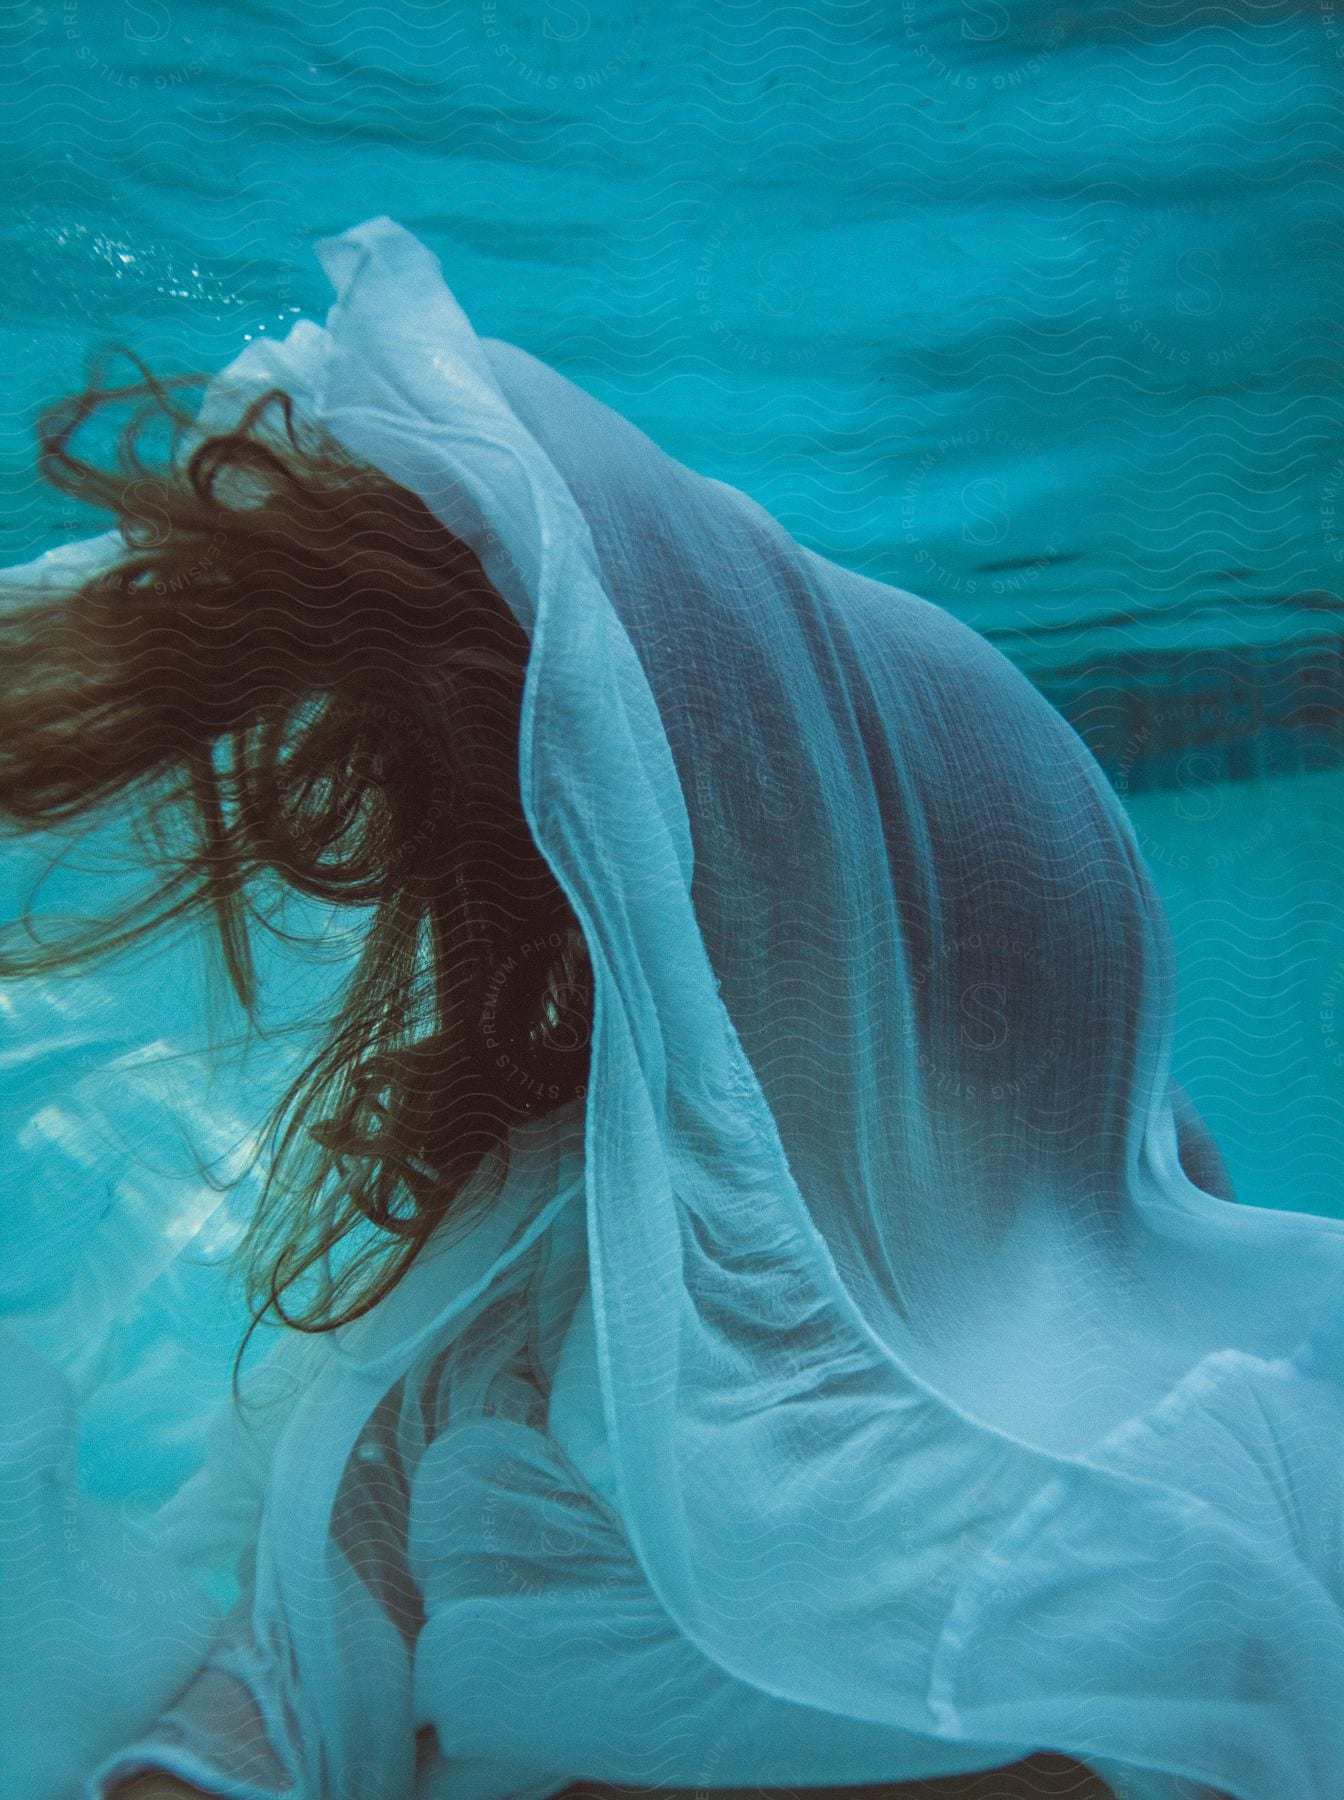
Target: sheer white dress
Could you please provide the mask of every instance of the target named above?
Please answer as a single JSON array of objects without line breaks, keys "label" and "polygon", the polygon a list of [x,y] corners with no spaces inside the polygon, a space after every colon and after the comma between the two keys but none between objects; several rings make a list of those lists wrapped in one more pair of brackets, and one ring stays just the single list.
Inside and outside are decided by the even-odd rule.
[{"label": "sheer white dress", "polygon": [[[31,1555],[6,1574],[12,1635],[0,1699],[31,1744],[0,1791],[21,1800],[92,1799],[133,1768],[160,1766],[236,1800],[541,1797],[578,1778],[687,1788],[880,1782],[995,1766],[1047,1747],[1092,1764],[1128,1800],[1340,1800],[1344,1795],[1344,1224],[1239,1204],[1222,1192],[1216,1151],[1170,1077],[1175,989],[1169,930],[1125,813],[1083,743],[998,652],[939,608],[814,556],[744,496],[677,463],[609,409],[521,350],[476,338],[426,246],[385,218],[317,246],[338,297],[326,322],[248,349],[207,397],[206,423],[276,382],[353,453],[411,489],[471,545],[531,640],[519,760],[528,823],[582,923],[596,978],[590,1087],[583,1107],[521,1127],[516,1173],[479,1235],[424,1261],[384,1304],[336,1339],[281,1349],[249,1427],[222,1418],[211,1459],[154,1520],[161,1602],[96,1602],[91,1577],[119,1552],[79,1523],[85,1573],[62,1560],[76,1414],[53,1363],[16,1336],[3,1505]],[[243,1591],[224,1621],[171,1577],[238,1555]]]}]

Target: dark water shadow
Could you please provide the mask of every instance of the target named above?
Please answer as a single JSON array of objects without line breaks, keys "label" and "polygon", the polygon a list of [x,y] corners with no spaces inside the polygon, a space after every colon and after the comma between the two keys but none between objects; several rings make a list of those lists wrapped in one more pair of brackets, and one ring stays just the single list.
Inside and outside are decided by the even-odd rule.
[{"label": "dark water shadow", "polygon": [[677,1790],[632,1788],[583,1782],[571,1785],[555,1800],[642,1800],[642,1796],[657,1796],[659,1800],[1115,1800],[1112,1792],[1095,1774],[1069,1757],[1043,1751],[1008,1767],[974,1774],[884,1785],[851,1785],[836,1787],[754,1788]]}]

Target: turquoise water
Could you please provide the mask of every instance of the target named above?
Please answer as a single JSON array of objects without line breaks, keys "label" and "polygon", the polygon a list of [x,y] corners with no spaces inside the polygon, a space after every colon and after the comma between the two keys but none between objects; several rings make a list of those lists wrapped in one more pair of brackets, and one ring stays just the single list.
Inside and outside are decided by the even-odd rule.
[{"label": "turquoise water", "polygon": [[982,0],[828,0],[822,5],[469,0],[462,6],[204,5],[158,0],[49,0],[5,8],[5,400],[0,554],[11,560],[70,524],[28,480],[26,429],[35,404],[76,381],[89,343],[114,336],[171,365],[216,366],[242,342],[327,303],[311,240],[386,211],[432,241],[478,330],[522,342],[625,410],[678,456],[750,490],[809,544],[855,567],[937,598],[1050,667],[1122,648],[1239,644],[1322,634],[1344,554],[1337,305],[1344,265],[1339,174],[1344,10],[1272,0],[1058,7]]},{"label": "turquoise water", "polygon": [[[469,0],[462,7],[44,0],[0,16],[5,390],[0,405],[0,562],[102,526],[33,482],[30,427],[39,404],[80,384],[91,345],[124,341],[162,369],[209,368],[328,303],[312,240],[384,211],[431,241],[477,329],[524,344],[630,416],[687,463],[745,488],[824,555],[937,600],[988,633],[1058,701],[1101,755],[1132,813],[1172,914],[1185,985],[1177,1065],[1216,1130],[1243,1200],[1336,1213],[1344,1209],[1344,798],[1339,576],[1344,562],[1344,391],[1338,368],[1344,7],[1321,3],[1001,5],[994,0],[639,5]],[[127,1264],[165,1207],[207,1260],[224,1254],[237,1221],[190,1175],[151,1076],[135,1062],[137,1145],[108,1150],[87,1071],[107,1054],[198,1040],[206,1015],[183,956],[101,1002],[97,983],[3,995],[11,1183],[18,1197],[0,1228],[20,1233],[33,1195],[61,1195],[70,1248],[109,1205],[125,1218]],[[195,1319],[207,1386],[234,1331],[180,1272],[153,1284],[121,1350],[129,1391],[153,1406],[151,1320]],[[267,1068],[227,1075],[176,1065],[213,1154],[247,1137]],[[161,1481],[189,1457],[164,1423]]]}]

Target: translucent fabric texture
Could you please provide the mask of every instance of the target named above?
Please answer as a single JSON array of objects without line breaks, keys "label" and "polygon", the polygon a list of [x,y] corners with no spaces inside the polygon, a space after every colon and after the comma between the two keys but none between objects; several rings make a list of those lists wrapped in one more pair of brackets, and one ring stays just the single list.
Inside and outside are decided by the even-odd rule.
[{"label": "translucent fabric texture", "polygon": [[140,1756],[239,1796],[542,1795],[575,1778],[703,1787],[880,1781],[996,1765],[1045,1747],[1088,1761],[1130,1800],[1336,1800],[1344,1791],[1344,1224],[1236,1204],[1200,1120],[1169,1076],[1175,978],[1166,921],[1122,808],[1079,738],[995,649],[934,605],[826,563],[737,491],[682,467],[595,399],[517,348],[476,337],[426,246],[384,217],[317,246],[337,299],[326,322],[247,349],[207,396],[205,419],[225,422],[259,386],[281,385],[349,450],[414,491],[472,547],[532,640],[519,746],[525,811],[586,932],[597,987],[590,1088],[582,1110],[521,1128],[536,1155],[461,1269],[430,1260],[299,1379],[267,1460],[244,1597]]}]

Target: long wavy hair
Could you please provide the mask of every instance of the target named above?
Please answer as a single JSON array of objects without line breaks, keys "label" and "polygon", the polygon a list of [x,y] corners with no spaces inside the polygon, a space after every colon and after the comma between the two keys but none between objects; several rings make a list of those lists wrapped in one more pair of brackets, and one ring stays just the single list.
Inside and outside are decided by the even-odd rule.
[{"label": "long wavy hair", "polygon": [[[263,920],[256,892],[268,882],[368,914],[359,952],[319,1049],[279,1097],[258,1141],[268,1166],[238,1252],[254,1327],[268,1314],[297,1330],[326,1331],[360,1316],[391,1290],[445,1219],[471,1217],[499,1191],[510,1124],[585,1094],[593,985],[582,930],[526,824],[519,791],[518,736],[528,640],[472,552],[415,497],[317,432],[279,388],[258,396],[227,430],[208,435],[177,396],[206,377],[157,378],[129,351],[140,380],[105,386],[96,363],[83,393],[49,407],[38,422],[38,470],[60,492],[115,516],[126,553],[67,593],[14,594],[0,608],[0,822],[22,834],[105,817],[129,803],[152,849],[150,887],[116,911],[39,942],[27,912],[0,937],[0,978],[85,968],[167,928],[207,918],[251,1030],[259,1027],[253,932]],[[72,443],[85,421],[116,403],[135,410],[102,463],[81,459]],[[149,426],[169,428],[157,460],[144,453]]]}]

